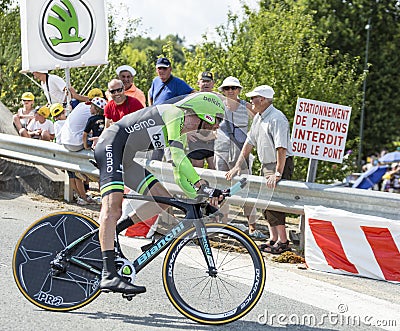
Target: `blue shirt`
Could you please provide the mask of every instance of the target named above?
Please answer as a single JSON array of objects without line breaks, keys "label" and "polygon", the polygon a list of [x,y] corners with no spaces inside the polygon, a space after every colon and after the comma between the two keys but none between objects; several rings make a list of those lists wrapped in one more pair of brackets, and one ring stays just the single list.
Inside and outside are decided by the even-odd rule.
[{"label": "blue shirt", "polygon": [[193,88],[189,86],[186,82],[181,79],[174,76],[170,76],[172,77],[165,85],[159,77],[154,78],[151,86],[149,95],[153,102],[153,105],[157,105],[163,103],[168,100],[174,97],[191,93],[193,90]]}]

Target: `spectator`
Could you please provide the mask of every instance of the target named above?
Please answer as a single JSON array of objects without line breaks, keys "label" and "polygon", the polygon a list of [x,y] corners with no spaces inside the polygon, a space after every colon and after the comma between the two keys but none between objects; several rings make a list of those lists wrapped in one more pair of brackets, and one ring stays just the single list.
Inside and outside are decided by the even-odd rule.
[{"label": "spectator", "polygon": [[58,103],[57,103],[50,105],[50,111],[52,118],[53,116],[54,123],[55,141],[57,144],[61,144],[61,132],[62,128],[66,121],[66,112],[62,104]]},{"label": "spectator", "polygon": [[24,93],[23,93],[21,98],[23,107],[19,108],[17,112],[18,113],[13,116],[13,124],[20,135],[21,128],[26,128],[30,120],[34,119],[34,95],[30,92],[26,92]]},{"label": "spectator", "polygon": [[388,169],[386,173],[383,177],[383,181],[382,190],[388,192],[396,193],[400,193],[400,164],[396,163],[393,163]]},{"label": "spectator", "polygon": [[[225,175],[228,180],[232,179],[236,174],[240,173],[242,164],[250,154],[253,147],[256,147],[258,156],[262,165],[262,172],[267,181],[267,187],[273,190],[280,179],[291,179],[294,167],[293,162],[293,153],[291,148],[289,123],[285,115],[273,106],[273,102],[274,90],[269,86],[263,85],[257,87],[251,92],[246,94],[251,100],[253,110],[257,113],[252,124],[248,135],[235,166]],[[287,237],[285,225],[285,213],[272,211],[264,210],[264,215],[269,224],[270,239],[259,248],[263,251],[274,254],[279,254],[291,250]]]},{"label": "spectator", "polygon": [[[85,149],[90,149],[90,148],[94,149],[97,139],[92,139],[100,136],[105,127],[104,109],[107,103],[105,99],[98,97],[96,97],[91,100],[90,112],[92,116],[88,120],[82,136],[83,144]],[[93,141],[92,146],[89,146],[89,141]],[[91,138],[88,137],[91,132]]]},{"label": "spectator", "polygon": [[[225,115],[224,120],[217,131],[217,139],[215,143],[215,154],[216,168],[217,170],[226,171],[230,170],[235,165],[240,153],[240,151],[246,139],[246,135],[248,130],[249,119],[254,116],[251,108],[251,104],[239,98],[242,88],[243,88],[239,80],[235,77],[230,76],[226,78],[218,89],[222,92],[225,97]],[[250,167],[249,162],[242,164],[242,170],[248,169],[250,173]]]},{"label": "spectator", "polygon": [[55,103],[59,103],[64,104],[66,101],[66,84],[64,80],[60,77],[56,75],[47,73],[49,71],[34,71],[33,74],[34,78],[39,80],[43,91],[45,95],[49,105]]},{"label": "spectator", "polygon": [[367,163],[362,166],[362,171],[365,172],[372,168],[373,167],[377,165],[378,165],[378,159],[376,155],[374,154],[373,154],[367,157]]},{"label": "spectator", "polygon": [[[224,171],[229,171],[235,166],[246,138],[250,118],[254,116],[250,103],[240,99],[239,96],[243,87],[240,82],[236,77],[229,76],[225,78],[222,84],[218,89],[222,92],[225,97],[224,103],[225,109],[224,119],[217,131],[217,137],[214,148],[215,156],[215,166],[217,170]],[[249,225],[249,235],[254,239],[266,239],[266,235],[256,229],[257,210],[253,207],[244,205],[243,209]],[[251,174],[251,163],[248,159],[253,156],[249,156],[241,165],[241,170],[242,174]],[[221,210],[225,215],[229,215],[229,205],[226,201],[222,206]]]},{"label": "spectator", "polygon": [[[76,198],[78,205],[86,205],[92,202],[91,198],[86,196],[85,184],[81,179],[77,178],[75,173],[71,171],[67,171],[69,179],[69,184],[71,189],[74,193],[74,197]],[[61,136],[61,132],[62,128],[66,121],[66,111],[61,103],[56,103],[50,106],[50,112],[55,122],[54,125],[56,139],[56,143],[61,145],[62,143]]]},{"label": "spectator", "polygon": [[90,104],[91,99],[93,98],[93,94],[97,95],[96,96],[100,95],[103,97],[105,97],[104,93],[101,89],[97,88],[94,88],[90,90],[87,96],[85,95],[78,94],[74,88],[72,87],[69,88],[69,89],[71,93],[71,97],[73,98],[73,102],[72,100],[71,103],[75,104],[72,108],[75,108],[76,104],[76,103],[82,102],[86,102]]},{"label": "spectator", "polygon": [[[135,86],[134,82],[134,78],[136,75],[136,70],[128,65],[122,65],[116,69],[116,74],[118,75],[118,79],[122,81],[124,85],[124,94],[128,96],[134,97],[140,101],[143,107],[147,106],[146,105],[146,98],[144,92]],[[111,94],[107,90],[106,94],[108,101],[112,100]]]},{"label": "spectator", "polygon": [[24,137],[44,140],[49,141],[53,140],[55,135],[54,134],[54,126],[52,122],[47,119],[50,114],[50,110],[46,105],[41,107],[36,107],[34,111],[34,119],[30,121],[27,128],[21,128],[21,136]]},{"label": "spectator", "polygon": [[[157,76],[153,80],[149,91],[148,92],[148,101],[149,105],[156,105],[161,104],[167,102],[172,98],[188,94],[196,91],[191,87],[183,80],[172,75],[172,68],[171,63],[168,58],[163,57],[156,60],[156,68]],[[161,161],[164,155],[164,149],[160,149],[158,150],[154,150],[152,153],[151,159]],[[165,149],[166,159],[171,160],[169,148]]]},{"label": "spectator", "polygon": [[105,123],[105,128],[109,127],[113,123],[119,121],[122,117],[128,114],[136,111],[143,108],[143,106],[138,99],[128,96],[124,94],[124,85],[122,81],[117,79],[112,79],[108,84],[108,88],[111,95],[112,99],[106,106],[104,109]]},{"label": "spectator", "polygon": [[[216,135],[214,131],[211,131],[197,130],[197,132],[187,134],[189,151],[188,156],[193,166],[203,168],[206,160],[209,168],[207,169],[215,169],[214,158],[214,142]],[[214,80],[212,72],[206,71],[200,73],[198,77],[198,84],[200,92],[212,92],[214,85]]]},{"label": "spectator", "polygon": [[158,59],[156,63],[156,67],[157,77],[153,79],[150,89],[148,93],[148,101],[149,105],[157,105],[169,100],[175,97],[188,94],[196,91],[185,82],[183,80],[172,75],[172,71],[171,62],[167,58],[163,57]]},{"label": "spectator", "polygon": [[[82,142],[83,131],[90,116],[91,116],[90,109],[90,102],[82,102],[78,104],[68,116],[66,121],[61,131],[61,140],[64,147],[70,151],[75,152],[82,150],[84,146]],[[90,90],[87,97],[91,100],[95,97],[103,97],[103,93],[99,88],[95,88]]]}]

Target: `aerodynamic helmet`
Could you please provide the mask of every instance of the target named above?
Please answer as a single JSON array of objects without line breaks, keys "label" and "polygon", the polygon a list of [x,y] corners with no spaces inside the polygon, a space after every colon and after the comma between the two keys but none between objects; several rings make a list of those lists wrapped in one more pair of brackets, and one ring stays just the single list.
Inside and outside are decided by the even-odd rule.
[{"label": "aerodynamic helmet", "polygon": [[181,108],[190,109],[202,120],[212,125],[216,124],[216,117],[223,118],[224,110],[224,105],[222,101],[216,94],[209,92],[197,92],[189,95],[183,99],[175,103],[176,106]]}]

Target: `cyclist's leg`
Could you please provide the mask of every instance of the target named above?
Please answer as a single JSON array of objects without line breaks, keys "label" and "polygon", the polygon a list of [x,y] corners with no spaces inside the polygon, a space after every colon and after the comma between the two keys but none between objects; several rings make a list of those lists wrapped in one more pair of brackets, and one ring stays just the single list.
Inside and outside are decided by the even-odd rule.
[{"label": "cyclist's leg", "polygon": [[122,213],[122,203],[124,187],[121,168],[121,163],[124,145],[126,138],[118,132],[118,126],[113,127],[105,133],[102,140],[96,145],[95,154],[96,161],[100,170],[100,189],[102,197],[102,208],[99,220],[100,225],[99,236],[101,246],[103,261],[103,270],[102,279],[100,283],[100,288],[104,291],[120,292],[128,294],[133,294],[142,293],[146,291],[145,287],[134,285],[123,279],[117,272],[115,264],[114,239],[115,239],[116,224]]}]

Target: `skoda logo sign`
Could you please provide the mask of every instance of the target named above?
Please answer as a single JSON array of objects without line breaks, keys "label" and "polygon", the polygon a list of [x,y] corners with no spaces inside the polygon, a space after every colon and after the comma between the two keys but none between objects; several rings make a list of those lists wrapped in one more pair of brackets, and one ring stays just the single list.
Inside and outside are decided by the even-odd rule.
[{"label": "skoda logo sign", "polygon": [[95,34],[95,22],[94,13],[87,1],[83,0],[51,0],[46,2],[42,9],[39,24],[40,37],[44,46],[51,55],[58,59],[65,61],[72,61],[80,58],[83,54],[87,52],[93,42]]}]

